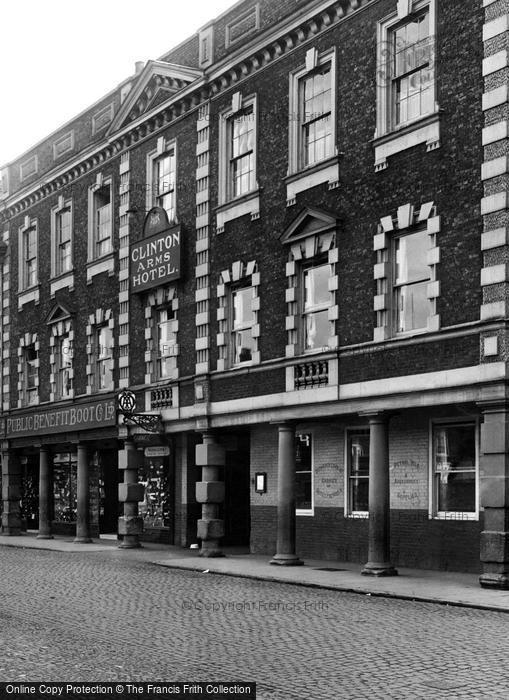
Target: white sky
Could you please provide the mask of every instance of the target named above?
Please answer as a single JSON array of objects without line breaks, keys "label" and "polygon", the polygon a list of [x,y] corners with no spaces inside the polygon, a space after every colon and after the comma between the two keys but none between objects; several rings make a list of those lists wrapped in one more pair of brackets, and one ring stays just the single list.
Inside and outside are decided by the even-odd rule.
[{"label": "white sky", "polygon": [[105,94],[134,72],[134,62],[157,58],[192,34],[204,24],[235,4],[234,0],[110,0],[0,0],[0,23],[3,31],[0,46],[0,165],[11,161]]}]

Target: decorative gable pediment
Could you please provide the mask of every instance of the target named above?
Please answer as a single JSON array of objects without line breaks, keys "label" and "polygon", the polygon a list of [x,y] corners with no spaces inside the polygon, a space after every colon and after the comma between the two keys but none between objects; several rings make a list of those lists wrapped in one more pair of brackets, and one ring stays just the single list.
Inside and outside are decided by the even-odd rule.
[{"label": "decorative gable pediment", "polygon": [[203,76],[202,71],[179,65],[158,61],[149,61],[138,77],[134,87],[128,95],[124,103],[113,120],[108,131],[109,135],[134,121]]},{"label": "decorative gable pediment", "polygon": [[314,236],[328,232],[332,232],[337,228],[338,218],[332,213],[317,209],[307,208],[301,212],[287,228],[280,237],[282,244],[289,244],[309,237]]},{"label": "decorative gable pediment", "polygon": [[66,307],[61,304],[56,304],[49,313],[46,318],[46,323],[49,325],[69,318],[72,316],[72,312],[67,309]]}]

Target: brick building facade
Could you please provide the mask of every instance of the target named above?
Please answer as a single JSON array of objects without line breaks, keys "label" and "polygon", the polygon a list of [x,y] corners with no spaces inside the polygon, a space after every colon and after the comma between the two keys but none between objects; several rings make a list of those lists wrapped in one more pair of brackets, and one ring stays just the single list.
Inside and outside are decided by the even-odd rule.
[{"label": "brick building facade", "polygon": [[[509,586],[507,338],[508,296],[508,6],[503,0],[374,0],[242,1],[158,60],[150,61],[103,99],[1,170],[0,221],[6,256],[3,264],[2,529],[7,534],[34,526],[42,536],[71,531],[81,540],[117,530],[125,546],[135,546],[141,536],[184,546],[201,540],[202,555],[220,555],[222,545],[247,546],[278,564],[295,565],[307,557],[360,562],[366,574],[391,575],[397,565],[480,572],[483,586]],[[135,393],[138,410],[160,416],[161,430],[153,435],[116,415],[116,395],[124,389]]]}]

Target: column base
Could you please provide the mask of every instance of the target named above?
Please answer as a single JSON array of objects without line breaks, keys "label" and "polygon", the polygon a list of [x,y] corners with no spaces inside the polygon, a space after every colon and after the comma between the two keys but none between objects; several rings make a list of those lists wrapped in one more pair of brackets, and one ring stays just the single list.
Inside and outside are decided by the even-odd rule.
[{"label": "column base", "polygon": [[132,549],[143,548],[137,536],[132,536],[124,535],[123,540],[118,544],[118,548],[123,549]]},{"label": "column base", "polygon": [[14,528],[10,527],[8,528],[4,527],[0,533],[4,536],[18,536],[26,533],[20,528]]},{"label": "column base", "polygon": [[52,534],[48,533],[49,534],[39,533],[41,534],[37,534],[36,539],[49,540],[54,539],[54,537]]},{"label": "column base", "polygon": [[81,537],[75,537],[73,541],[73,543],[84,544],[91,543],[94,541],[89,537],[85,537],[79,536]]},{"label": "column base", "polygon": [[300,559],[295,555],[289,554],[275,554],[269,563],[272,565],[287,566],[299,566],[304,565],[304,561]]},{"label": "column base", "polygon": [[389,563],[370,563],[368,562],[361,571],[361,575],[381,577],[398,576],[398,571]]},{"label": "column base", "polygon": [[200,557],[207,558],[219,558],[227,556],[219,549],[201,549],[199,552],[198,556]]},{"label": "column base", "polygon": [[503,590],[509,590],[509,574],[505,573],[498,574],[492,573],[488,573],[480,575],[479,580],[480,586],[484,588]]}]

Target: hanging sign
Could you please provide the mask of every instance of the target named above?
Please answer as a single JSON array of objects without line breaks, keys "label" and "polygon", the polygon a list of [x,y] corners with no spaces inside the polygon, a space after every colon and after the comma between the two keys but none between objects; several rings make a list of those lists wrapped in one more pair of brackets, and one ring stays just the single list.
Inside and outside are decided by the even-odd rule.
[{"label": "hanging sign", "polygon": [[160,207],[154,207],[146,216],[144,228],[144,239],[130,245],[130,280],[131,292],[136,293],[166,284],[181,277],[181,225],[171,226],[168,220],[166,211]]}]

